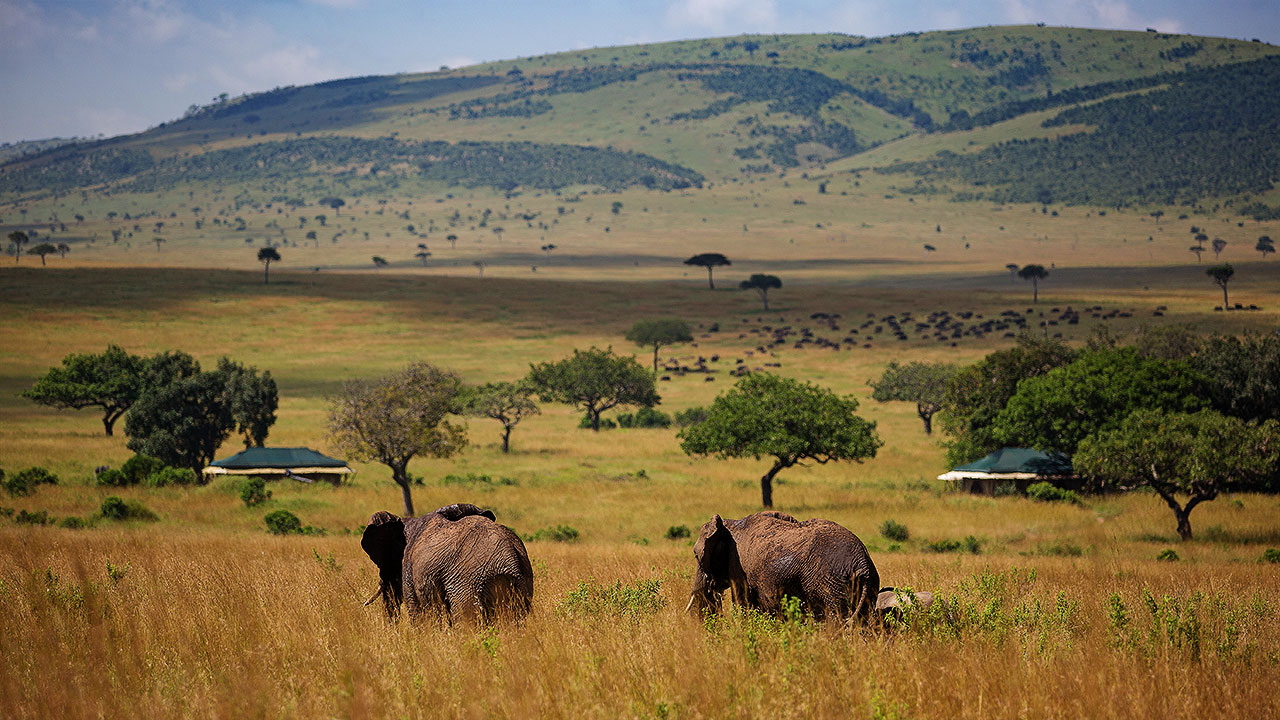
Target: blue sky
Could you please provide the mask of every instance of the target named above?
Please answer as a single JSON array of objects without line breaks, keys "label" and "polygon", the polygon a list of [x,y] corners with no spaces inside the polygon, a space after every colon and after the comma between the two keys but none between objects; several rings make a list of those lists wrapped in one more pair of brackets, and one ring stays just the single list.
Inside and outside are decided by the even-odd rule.
[{"label": "blue sky", "polygon": [[230,0],[214,3],[191,0],[0,0],[0,142],[67,136],[112,135],[136,131],[180,116],[189,104],[206,102],[221,92],[235,94],[349,76],[414,71],[580,48],[757,32],[837,32],[873,36],[913,31],[1041,22],[1056,25],[1195,33],[1280,43],[1280,4],[1273,0],[1165,0],[980,0],[967,3],[903,0],[549,0],[543,2],[364,0]]}]

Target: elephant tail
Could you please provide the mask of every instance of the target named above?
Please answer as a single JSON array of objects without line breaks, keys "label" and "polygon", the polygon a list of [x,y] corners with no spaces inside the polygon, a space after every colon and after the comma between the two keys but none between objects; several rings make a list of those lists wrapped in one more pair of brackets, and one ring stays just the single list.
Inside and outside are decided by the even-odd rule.
[{"label": "elephant tail", "polygon": [[855,572],[851,578],[851,596],[853,616],[859,623],[867,623],[875,611],[880,582],[879,575],[873,565],[868,570]]}]

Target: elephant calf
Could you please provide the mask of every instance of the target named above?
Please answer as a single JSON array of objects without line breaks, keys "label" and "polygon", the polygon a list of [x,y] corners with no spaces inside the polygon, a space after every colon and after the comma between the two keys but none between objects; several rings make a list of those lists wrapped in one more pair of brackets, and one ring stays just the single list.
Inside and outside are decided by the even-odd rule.
[{"label": "elephant calf", "polygon": [[381,597],[388,617],[395,617],[403,601],[411,618],[417,619],[431,612],[451,624],[458,620],[488,622],[499,616],[521,619],[530,611],[533,592],[532,568],[522,541],[511,529],[496,523],[493,512],[465,503],[442,507],[426,515],[404,519],[383,510],[374,514],[364,532],[360,545],[379,569],[380,588],[366,605]]},{"label": "elephant calf", "polygon": [[700,615],[705,611],[718,612],[724,590],[731,590],[734,602],[768,612],[777,612],[785,596],[797,597],[816,618],[851,616],[864,623],[870,619],[876,605],[880,577],[863,543],[852,532],[837,523],[816,518],[801,522],[786,513],[770,511],[757,513],[738,520],[723,520],[717,514],[702,527],[694,547],[696,566],[688,609]]}]

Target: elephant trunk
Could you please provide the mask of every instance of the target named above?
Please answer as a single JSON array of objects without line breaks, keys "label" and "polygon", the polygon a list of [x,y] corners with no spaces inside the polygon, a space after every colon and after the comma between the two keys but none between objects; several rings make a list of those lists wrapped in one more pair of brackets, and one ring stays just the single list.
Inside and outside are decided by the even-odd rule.
[{"label": "elephant trunk", "polygon": [[720,608],[721,592],[717,592],[712,586],[707,576],[703,573],[696,572],[694,582],[685,612],[699,618],[708,613],[718,613]]}]

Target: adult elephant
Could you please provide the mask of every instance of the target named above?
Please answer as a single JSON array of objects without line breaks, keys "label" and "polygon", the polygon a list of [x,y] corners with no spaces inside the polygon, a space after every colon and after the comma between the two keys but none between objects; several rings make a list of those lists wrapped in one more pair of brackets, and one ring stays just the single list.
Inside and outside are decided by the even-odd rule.
[{"label": "adult elephant", "polygon": [[365,605],[381,597],[388,617],[396,617],[403,602],[410,618],[417,619],[431,613],[451,624],[456,621],[489,622],[499,616],[521,619],[530,611],[533,592],[532,568],[522,541],[511,529],[496,523],[494,513],[470,504],[462,503],[442,507],[426,515],[404,519],[383,510],[374,514],[364,532],[360,545],[379,569],[380,589]]},{"label": "adult elephant", "polygon": [[730,590],[735,603],[768,612],[777,612],[784,597],[799,598],[805,610],[820,619],[853,617],[866,623],[875,611],[880,577],[863,543],[852,532],[837,523],[815,518],[801,522],[786,513],[765,511],[737,520],[724,520],[717,514],[702,527],[694,546],[696,565],[688,610],[700,616],[707,611],[718,612],[724,590]]}]

